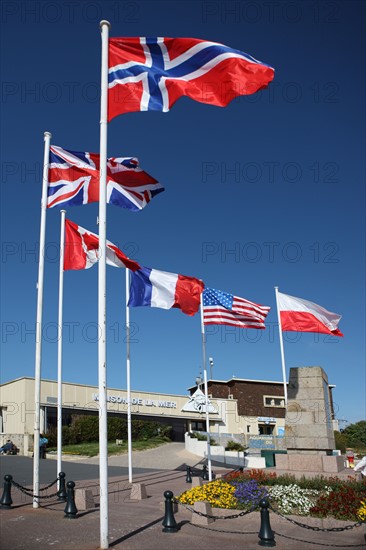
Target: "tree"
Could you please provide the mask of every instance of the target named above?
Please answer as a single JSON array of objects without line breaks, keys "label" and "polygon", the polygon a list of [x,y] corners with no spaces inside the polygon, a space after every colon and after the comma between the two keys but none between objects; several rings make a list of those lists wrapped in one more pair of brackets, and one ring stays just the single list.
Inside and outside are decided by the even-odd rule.
[{"label": "tree", "polygon": [[363,420],[356,423],[351,424],[344,429],[343,434],[345,434],[347,438],[347,444],[351,446],[360,446],[362,443],[362,446],[366,447],[366,420]]}]

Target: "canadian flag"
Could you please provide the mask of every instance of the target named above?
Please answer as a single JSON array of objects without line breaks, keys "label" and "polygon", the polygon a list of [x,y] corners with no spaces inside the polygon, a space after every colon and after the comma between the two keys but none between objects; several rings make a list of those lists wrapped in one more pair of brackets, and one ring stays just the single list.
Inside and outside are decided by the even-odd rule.
[{"label": "canadian flag", "polygon": [[277,294],[278,300],[278,308],[280,313],[281,325],[282,331],[311,332],[330,334],[337,336],[344,336],[338,328],[338,324],[342,316],[328,311],[319,305],[309,301],[278,292]]},{"label": "canadian flag", "polygon": [[[99,245],[99,239],[97,235],[66,219],[65,222],[65,236],[64,259],[64,270],[74,270],[87,269],[91,267],[98,261],[100,256]],[[106,254],[107,252],[106,263],[110,266],[127,268],[134,271],[140,268],[139,264],[133,260],[129,259],[118,247],[107,240]]]}]

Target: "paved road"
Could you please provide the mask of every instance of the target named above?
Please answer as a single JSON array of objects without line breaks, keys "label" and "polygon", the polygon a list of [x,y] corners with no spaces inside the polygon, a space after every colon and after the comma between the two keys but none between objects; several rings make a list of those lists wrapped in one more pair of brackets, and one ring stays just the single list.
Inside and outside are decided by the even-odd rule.
[{"label": "paved road", "polygon": [[[169,443],[162,446],[144,451],[137,451],[132,453],[133,474],[139,474],[150,473],[163,470],[185,470],[186,465],[194,466],[200,463],[200,458],[187,452],[184,447],[184,443]],[[16,482],[27,486],[32,484],[33,474],[33,459],[28,457],[0,455],[0,475],[2,479],[5,474],[11,474]],[[75,458],[72,462],[68,456],[63,462],[62,469],[66,474],[66,479],[76,481],[95,479],[99,478],[99,457],[83,458]],[[109,457],[108,477],[119,477],[128,475],[128,454]],[[57,478],[57,464],[55,459],[40,460],[40,484],[46,484]]]},{"label": "paved road", "polygon": [[[185,450],[185,443],[172,442],[165,445],[143,451],[136,451],[132,452],[132,460],[133,468],[149,468],[161,470],[172,470],[185,468],[186,464],[193,465],[201,462],[201,458],[194,455]],[[109,465],[116,467],[128,467],[128,454],[109,457]],[[82,462],[90,464],[98,464],[100,458],[94,457]]]}]

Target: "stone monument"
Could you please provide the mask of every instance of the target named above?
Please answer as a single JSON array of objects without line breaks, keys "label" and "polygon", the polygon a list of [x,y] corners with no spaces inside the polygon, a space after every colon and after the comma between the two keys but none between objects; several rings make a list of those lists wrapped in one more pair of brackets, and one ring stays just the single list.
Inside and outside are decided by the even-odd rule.
[{"label": "stone monument", "polygon": [[332,456],[335,445],[333,429],[330,392],[327,375],[321,367],[307,367],[291,368],[288,389],[288,399],[285,426],[285,434],[287,450],[287,454],[276,454],[276,468],[280,470],[322,472],[338,472],[344,468],[344,459],[340,456]]}]

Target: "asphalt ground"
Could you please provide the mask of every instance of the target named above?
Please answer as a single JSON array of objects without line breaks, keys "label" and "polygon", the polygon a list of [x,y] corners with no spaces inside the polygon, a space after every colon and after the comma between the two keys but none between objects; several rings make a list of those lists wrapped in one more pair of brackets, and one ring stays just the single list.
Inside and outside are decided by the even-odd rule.
[{"label": "asphalt ground", "polygon": [[[33,459],[28,457],[20,456],[6,456],[0,455],[0,476],[2,481],[5,474],[11,474],[16,481],[21,485],[30,486],[33,482]],[[67,480],[79,481],[86,480],[95,479],[99,477],[99,468],[98,464],[87,462],[88,458],[77,462],[72,462],[68,460],[63,462],[62,470],[65,472]],[[40,459],[39,479],[41,484],[47,484],[57,478],[57,464],[56,460],[48,459]],[[119,477],[128,475],[128,468],[124,466],[113,466],[109,465],[108,470],[109,477]],[[140,474],[154,470],[149,468],[134,468],[135,474]]]},{"label": "asphalt ground", "polygon": [[[170,443],[144,451],[133,451],[132,456],[133,475],[137,475],[162,470],[186,470],[186,464],[202,469],[202,464],[206,461],[187,452],[183,443]],[[99,477],[99,457],[82,457],[63,455],[62,470],[66,475],[66,479],[76,481],[95,479]],[[0,455],[0,480],[6,474],[12,474],[18,483],[28,486],[32,484],[33,476],[33,459],[28,457]],[[56,454],[47,454],[47,459],[40,459],[39,479],[41,484],[48,484],[58,476]],[[128,455],[124,454],[108,457],[108,474],[110,478],[128,476]],[[219,464],[212,461],[218,471],[228,471]]]},{"label": "asphalt ground", "polygon": [[[111,548],[144,550],[181,549],[210,549],[220,547],[253,549],[259,547],[260,513],[256,512],[234,519],[218,519],[208,525],[205,519],[180,505],[174,516],[180,530],[173,533],[163,532],[162,522],[164,517],[164,492],[170,490],[177,496],[192,486],[186,483],[185,462],[172,469],[159,469],[155,467],[134,468],[134,482],[145,485],[147,499],[133,500],[126,466],[110,466],[108,490],[109,498],[109,544]],[[32,498],[12,487],[13,505],[8,509],[0,509],[0,541],[2,550],[51,548],[57,550],[79,549],[84,550],[97,550],[100,546],[99,491],[98,464],[90,464],[87,458],[85,462],[67,462],[64,469],[67,473],[67,480],[74,480],[77,488],[88,488],[93,494],[94,506],[87,510],[79,510],[75,519],[67,519],[64,512],[65,503],[52,496],[55,486],[44,492],[52,498],[42,500],[39,508],[32,508]],[[271,512],[270,518],[277,549],[329,549],[366,548],[366,524],[349,529],[344,528],[353,523],[324,519],[292,517],[283,518]],[[31,487],[33,459],[18,456],[0,457],[1,477],[6,473],[11,474],[17,483]],[[55,477],[55,462],[51,460],[40,460],[40,484],[49,484]],[[160,461],[165,464],[169,453],[177,454],[178,447],[167,446],[159,449],[164,458]],[[155,462],[159,451],[145,455],[140,454],[140,464]],[[213,510],[216,515],[230,515],[236,512],[228,510],[222,511]],[[345,529],[338,531],[319,531],[312,528]],[[196,461],[197,472],[201,469],[197,457],[189,456]],[[310,529],[294,524],[294,520],[307,525]],[[178,452],[177,463],[182,459]]]}]

